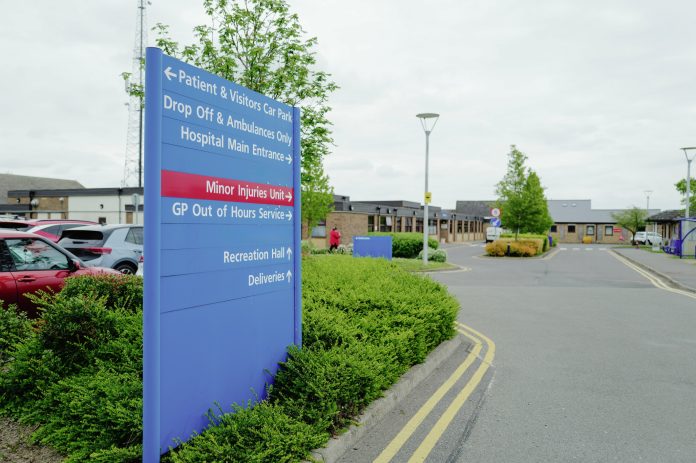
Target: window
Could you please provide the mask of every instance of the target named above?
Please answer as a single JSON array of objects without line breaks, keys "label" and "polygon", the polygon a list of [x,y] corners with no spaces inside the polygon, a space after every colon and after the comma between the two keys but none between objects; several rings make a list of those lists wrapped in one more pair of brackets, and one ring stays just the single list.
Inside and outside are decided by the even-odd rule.
[{"label": "window", "polygon": [[604,235],[607,236],[613,236],[613,226],[611,225],[605,225],[604,230]]},{"label": "window", "polygon": [[576,228],[575,225],[567,225],[568,233],[574,233],[576,232]]},{"label": "window", "polygon": [[325,238],[326,236],[326,221],[324,220],[320,220],[315,227],[313,227],[310,234],[312,238]]},{"label": "window", "polygon": [[134,244],[143,245],[143,227],[135,227],[130,229],[126,237],[125,241],[129,243]]},{"label": "window", "polygon": [[595,226],[593,225],[587,225],[586,228],[586,236],[594,236],[595,234]]},{"label": "window", "polygon": [[375,217],[371,215],[369,216],[368,217],[368,232],[374,232],[375,230],[374,226],[375,218]]},{"label": "window", "polygon": [[37,239],[7,239],[6,241],[9,251],[17,271],[40,270],[65,270],[69,269],[69,261],[66,255],[63,254],[45,242]]},{"label": "window", "polygon": [[413,230],[413,218],[409,217],[406,217],[405,220],[405,231],[408,232],[412,232]]},{"label": "window", "polygon": [[553,233],[557,233],[557,224],[556,226],[555,224],[551,226],[550,232]]}]

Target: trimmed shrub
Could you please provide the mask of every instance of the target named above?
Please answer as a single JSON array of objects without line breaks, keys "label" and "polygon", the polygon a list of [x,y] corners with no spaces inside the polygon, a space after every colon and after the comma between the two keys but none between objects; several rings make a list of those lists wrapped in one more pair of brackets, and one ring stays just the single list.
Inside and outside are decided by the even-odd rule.
[{"label": "trimmed shrub", "polygon": [[[454,335],[454,321],[460,305],[443,287],[432,280],[407,273],[394,264],[380,259],[354,259],[346,255],[305,257],[303,268],[303,349],[290,347],[288,358],[280,366],[266,402],[233,407],[235,412],[218,416],[209,414],[211,424],[204,432],[165,456],[165,461],[180,462],[225,461],[289,462],[305,459],[309,451],[324,444],[330,435],[351,424],[357,415],[414,364],[422,362],[433,348]],[[4,337],[3,352],[11,352],[0,376],[0,411],[25,423],[38,425],[33,438],[66,454],[68,462],[138,462],[142,455],[142,404],[142,279],[137,277],[108,277],[77,277],[56,295],[45,293],[37,296],[43,318],[31,322],[12,312],[0,313],[0,327],[16,335]]]},{"label": "trimmed shrub", "polygon": [[2,306],[2,302],[0,300],[0,369],[2,368],[2,364],[12,357],[12,353],[14,346],[30,336],[32,333],[32,324],[25,312],[19,311],[15,305],[10,305],[6,308]]},{"label": "trimmed shrub", "polygon": [[[429,248],[428,255],[428,260],[435,262],[447,262],[447,254],[445,250],[441,249],[435,249]],[[418,255],[418,259],[423,259],[423,251],[421,250]]]},{"label": "trimmed shrub", "polygon": [[[33,438],[71,456],[74,461],[95,461],[90,455],[94,452],[101,453],[101,461],[139,461],[142,437],[142,379],[139,373],[117,373],[105,370],[91,371],[87,370],[79,374],[67,377],[50,388],[37,407],[42,410],[46,419],[34,434]],[[123,456],[132,455],[136,458],[114,459],[119,454]]]},{"label": "trimmed shrub", "polygon": [[507,243],[500,240],[497,240],[490,243],[486,244],[485,249],[487,255],[497,257],[501,257],[506,255],[507,251]]},{"label": "trimmed shrub", "polygon": [[537,255],[537,248],[534,244],[527,241],[513,241],[509,243],[510,247],[509,255],[513,257],[532,257]]},{"label": "trimmed shrub", "polygon": [[[411,258],[416,258],[423,248],[423,235],[419,233],[400,233],[378,232],[370,232],[370,236],[392,236],[392,257]],[[439,244],[435,238],[428,238],[428,244],[429,248],[438,249]]]},{"label": "trimmed shrub", "polygon": [[289,463],[303,460],[311,450],[325,444],[329,434],[315,432],[315,428],[289,415],[281,404],[262,402],[249,407],[234,406],[234,412],[219,416],[209,415],[212,424],[202,433],[166,456],[163,460],[175,463],[225,462],[270,462]]}]

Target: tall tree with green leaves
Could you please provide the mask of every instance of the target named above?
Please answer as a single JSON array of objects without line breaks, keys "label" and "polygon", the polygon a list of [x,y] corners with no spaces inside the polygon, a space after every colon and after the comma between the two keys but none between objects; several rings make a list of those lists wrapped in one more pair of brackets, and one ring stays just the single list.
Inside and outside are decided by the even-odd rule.
[{"label": "tall tree with green leaves", "polygon": [[612,216],[616,221],[618,225],[630,231],[633,236],[631,242],[635,244],[634,238],[636,233],[639,229],[644,227],[646,223],[647,213],[645,209],[634,206],[632,208],[612,214]]},{"label": "tall tree with green leaves", "polygon": [[333,209],[333,189],[330,185],[328,176],[324,174],[321,168],[321,164],[312,165],[308,163],[305,168],[310,174],[303,180],[301,189],[302,193],[301,199],[302,203],[301,214],[302,212],[302,222],[307,225],[308,232],[311,233],[312,228],[321,220],[326,218],[327,213]]},{"label": "tall tree with green leaves", "polygon": [[524,194],[527,177],[525,163],[527,159],[526,155],[517,149],[515,145],[511,145],[511,150],[508,156],[507,172],[501,181],[497,184],[496,191],[498,198],[497,205],[502,211],[501,215],[502,227],[515,232],[516,237],[525,225],[525,201]]},{"label": "tall tree with green leaves", "polygon": [[[195,42],[182,47],[169,35],[169,26],[159,23],[154,28],[157,33],[156,43],[165,53],[289,105],[301,107],[301,132],[303,209],[306,204],[303,197],[317,194],[324,198],[333,193],[323,168],[323,159],[329,154],[333,141],[330,121],[327,116],[331,108],[328,104],[329,95],[338,88],[327,73],[317,69],[314,48],[317,43],[316,37],[306,38],[297,14],[291,12],[287,0],[203,0],[203,7],[210,20],[210,25],[200,25],[194,28]],[[311,200],[313,216],[325,217],[331,207],[320,208],[316,205],[329,202]],[[131,87],[129,92],[142,96],[142,88]]]},{"label": "tall tree with green leaves", "polygon": [[[690,177],[690,202],[689,211],[692,216],[696,215],[696,179]],[[675,184],[676,188],[679,193],[685,197],[681,201],[685,206],[686,202],[686,179],[682,179]]]},{"label": "tall tree with green leaves", "polygon": [[525,213],[525,218],[524,223],[521,228],[521,232],[540,234],[546,234],[549,230],[553,222],[548,210],[548,203],[544,193],[544,189],[538,176],[530,167],[527,177],[523,193]]}]

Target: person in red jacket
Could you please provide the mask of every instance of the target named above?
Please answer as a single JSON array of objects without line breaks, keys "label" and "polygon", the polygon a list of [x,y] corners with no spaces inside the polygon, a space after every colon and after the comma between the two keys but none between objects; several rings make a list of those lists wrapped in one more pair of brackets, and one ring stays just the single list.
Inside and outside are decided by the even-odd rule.
[{"label": "person in red jacket", "polygon": [[334,226],[331,231],[330,234],[330,245],[329,252],[333,252],[334,250],[338,248],[339,244],[340,244],[341,234],[337,229],[338,228]]}]

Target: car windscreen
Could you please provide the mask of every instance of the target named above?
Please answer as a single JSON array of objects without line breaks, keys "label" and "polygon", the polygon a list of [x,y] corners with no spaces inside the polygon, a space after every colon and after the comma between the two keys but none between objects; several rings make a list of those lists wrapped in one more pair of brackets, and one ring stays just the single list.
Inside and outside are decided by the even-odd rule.
[{"label": "car windscreen", "polygon": [[61,240],[72,240],[73,244],[81,244],[80,242],[88,243],[92,245],[99,245],[103,243],[104,239],[104,233],[100,231],[96,230],[81,230],[71,229],[69,230],[64,230],[61,236]]}]

